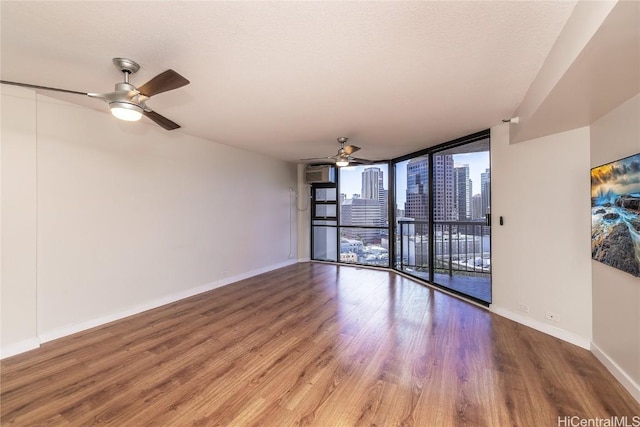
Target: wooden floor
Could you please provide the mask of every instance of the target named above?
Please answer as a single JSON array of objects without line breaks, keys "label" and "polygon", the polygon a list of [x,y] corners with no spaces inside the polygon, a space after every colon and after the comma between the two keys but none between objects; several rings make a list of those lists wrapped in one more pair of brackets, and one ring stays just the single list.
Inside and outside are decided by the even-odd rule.
[{"label": "wooden floor", "polygon": [[311,425],[322,426],[376,425],[381,426],[558,426],[558,417],[603,418],[640,415],[640,407],[591,353],[389,272],[323,264],[306,263],[287,267],[119,321],[46,344],[39,349],[1,361],[1,425],[89,425],[107,422],[117,426]]}]

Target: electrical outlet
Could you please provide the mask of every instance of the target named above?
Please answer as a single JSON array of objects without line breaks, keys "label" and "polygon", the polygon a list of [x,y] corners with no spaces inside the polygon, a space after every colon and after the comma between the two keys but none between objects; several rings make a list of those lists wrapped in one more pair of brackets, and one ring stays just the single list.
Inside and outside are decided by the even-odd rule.
[{"label": "electrical outlet", "polygon": [[529,313],[529,306],[525,304],[519,303],[518,304],[518,310],[525,313]]},{"label": "electrical outlet", "polygon": [[553,312],[547,312],[545,317],[547,318],[545,319],[551,320],[556,322],[560,322],[560,319],[558,314]]}]

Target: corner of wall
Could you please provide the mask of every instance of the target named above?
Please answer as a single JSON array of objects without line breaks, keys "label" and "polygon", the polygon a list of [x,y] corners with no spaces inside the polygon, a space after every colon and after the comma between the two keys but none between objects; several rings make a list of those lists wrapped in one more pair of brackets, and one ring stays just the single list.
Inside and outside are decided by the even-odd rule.
[{"label": "corner of wall", "polygon": [[[590,253],[589,248],[589,202],[587,198],[589,182],[589,128],[585,127],[516,144],[510,144],[508,125],[491,128],[492,184],[492,218],[504,217],[504,226],[499,226],[494,222],[492,232],[492,275],[493,301],[491,309],[498,314],[584,348],[589,348],[592,334]],[[548,313],[558,314],[559,322],[552,321],[547,318]]]},{"label": "corner of wall", "polygon": [[595,343],[591,343],[590,349],[594,355],[607,369],[621,384],[640,404],[640,385],[631,378],[623,368],[618,365],[614,359],[607,354],[599,347]]},{"label": "corner of wall", "polygon": [[[640,382],[640,281],[637,277],[592,260],[592,295],[593,339],[592,347],[596,356],[629,391],[640,402],[639,386]],[[636,94],[596,121],[591,126],[590,154],[592,168],[640,152],[640,127],[637,122],[640,115],[640,94]]]}]

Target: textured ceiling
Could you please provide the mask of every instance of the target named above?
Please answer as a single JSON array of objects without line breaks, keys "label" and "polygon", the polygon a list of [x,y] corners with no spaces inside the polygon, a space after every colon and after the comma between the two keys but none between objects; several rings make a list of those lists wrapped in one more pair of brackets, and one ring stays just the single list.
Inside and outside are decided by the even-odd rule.
[{"label": "textured ceiling", "polygon": [[[109,92],[121,77],[111,62],[112,57],[128,57],[144,67],[130,80],[137,86],[170,67],[191,80],[190,86],[154,97],[148,104],[155,110],[182,125],[180,132],[290,161],[301,158],[332,155],[338,150],[337,136],[349,136],[351,143],[362,147],[358,157],[384,159],[402,155],[499,124],[516,110],[575,5],[574,1],[559,1],[307,2],[88,2],[6,2],[1,2],[1,79],[89,92]],[[98,100],[72,95],[54,95],[59,98],[107,112],[107,106]]]}]

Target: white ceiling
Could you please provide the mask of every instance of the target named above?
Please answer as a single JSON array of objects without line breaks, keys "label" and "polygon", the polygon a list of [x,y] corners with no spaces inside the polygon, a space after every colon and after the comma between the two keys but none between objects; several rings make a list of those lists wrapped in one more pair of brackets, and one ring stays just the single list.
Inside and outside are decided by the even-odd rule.
[{"label": "white ceiling", "polygon": [[[348,136],[352,144],[363,147],[357,156],[372,159],[392,158],[494,126],[512,115],[519,105],[576,4],[572,1],[554,1],[304,2],[185,2],[1,1],[1,79],[89,92],[109,92],[122,77],[110,61],[114,57],[128,57],[143,67],[130,81],[138,86],[169,67],[191,80],[190,86],[153,97],[148,106],[183,126],[176,131],[290,161],[302,158],[334,155],[338,148],[336,137]],[[107,106],[98,100],[72,95],[49,95],[53,96],[107,112]]]}]

